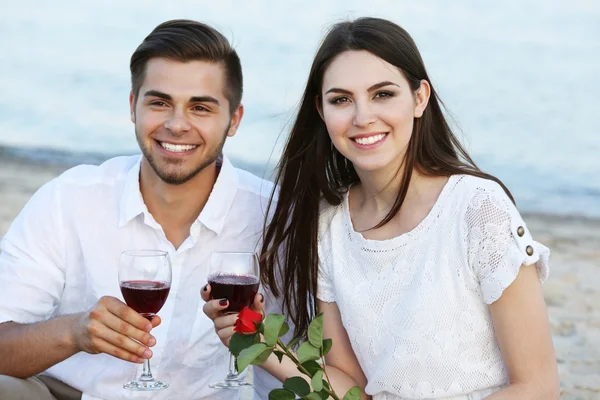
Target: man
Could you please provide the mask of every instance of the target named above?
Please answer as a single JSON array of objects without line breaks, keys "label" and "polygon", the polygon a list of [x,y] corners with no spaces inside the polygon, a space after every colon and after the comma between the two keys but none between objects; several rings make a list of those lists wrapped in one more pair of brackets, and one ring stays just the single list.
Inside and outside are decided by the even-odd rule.
[{"label": "man", "polygon": [[[160,24],[135,51],[131,59],[132,90],[130,96],[131,117],[143,156],[117,157],[99,166],[78,166],[42,187],[24,208],[2,241],[0,264],[0,388],[1,399],[128,398],[132,396],[122,385],[140,374],[142,360],[151,357],[153,375],[171,386],[159,392],[148,392],[140,397],[165,399],[237,399],[238,392],[209,389],[208,384],[225,377],[228,367],[228,353],[213,330],[212,322],[203,314],[199,292],[206,283],[210,251],[256,251],[261,237],[265,211],[272,185],[232,166],[221,154],[226,138],[235,135],[243,116],[242,95],[242,74],[239,57],[219,31],[198,22],[177,20]],[[122,302],[117,272],[121,252],[131,249],[154,249],[168,251],[174,270],[168,301],[151,323]]]}]

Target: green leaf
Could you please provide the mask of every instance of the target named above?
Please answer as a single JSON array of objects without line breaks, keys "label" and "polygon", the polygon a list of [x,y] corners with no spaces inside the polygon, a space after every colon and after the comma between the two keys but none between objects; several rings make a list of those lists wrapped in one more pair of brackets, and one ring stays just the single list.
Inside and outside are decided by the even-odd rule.
[{"label": "green leaf", "polygon": [[231,338],[229,348],[232,354],[237,357],[241,351],[252,346],[255,339],[258,335],[243,335],[236,332]]},{"label": "green leaf", "polygon": [[303,363],[310,360],[318,360],[320,357],[320,348],[315,347],[309,342],[304,342],[299,348],[297,352],[299,363]]},{"label": "green leaf", "polygon": [[281,329],[285,319],[284,315],[278,314],[268,314],[263,322],[264,328],[264,335],[265,343],[269,346],[274,346],[276,343]]},{"label": "green leaf", "polygon": [[318,370],[312,378],[311,382],[313,390],[318,392],[322,390],[323,388],[323,370]]},{"label": "green leaf", "polygon": [[276,349],[273,353],[276,355],[279,360],[280,364],[282,361],[283,357],[285,354],[284,352],[277,350]]},{"label": "green leaf", "polygon": [[260,322],[262,323],[257,327],[257,332],[264,335],[264,331],[265,327],[264,323]]},{"label": "green leaf", "polygon": [[238,372],[241,372],[257,358],[267,347],[264,343],[259,343],[253,345],[250,347],[241,351],[237,359],[238,368]]},{"label": "green leaf", "polygon": [[290,328],[288,324],[285,322],[284,322],[279,332],[278,336],[280,337],[284,336],[288,332]]},{"label": "green leaf", "polygon": [[305,398],[307,400],[322,400],[322,399],[319,393],[314,392],[310,392]]},{"label": "green leaf", "polygon": [[321,394],[320,395],[322,400],[326,400],[331,398],[330,397],[326,390],[324,389],[317,393]]},{"label": "green leaf", "polygon": [[290,350],[291,349],[300,341],[301,337],[299,336],[294,338],[287,344],[287,346]]},{"label": "green leaf", "polygon": [[307,396],[310,392],[310,386],[303,378],[299,377],[292,377],[287,379],[286,379],[283,385],[283,388],[291,391],[300,396]]},{"label": "green leaf", "polygon": [[294,400],[296,399],[296,395],[292,392],[288,390],[282,389],[274,389],[269,393],[268,400]]},{"label": "green leaf", "polygon": [[323,340],[323,313],[319,313],[313,320],[309,325],[308,332],[308,337],[309,341],[313,346],[317,348],[321,348]]},{"label": "green leaf", "polygon": [[311,360],[306,362],[302,363],[302,365],[309,373],[311,378],[319,371],[323,370],[322,369],[321,365],[316,362]]},{"label": "green leaf", "polygon": [[332,339],[325,339],[323,340],[322,355],[324,356],[331,350],[332,344]]},{"label": "green leaf", "polygon": [[264,363],[269,357],[273,351],[275,347],[267,347],[264,351],[259,354],[251,363],[254,365],[260,365]]},{"label": "green leaf", "polygon": [[356,386],[352,388],[344,395],[344,396],[342,400],[360,400],[361,395],[362,393],[361,389],[357,386]]}]

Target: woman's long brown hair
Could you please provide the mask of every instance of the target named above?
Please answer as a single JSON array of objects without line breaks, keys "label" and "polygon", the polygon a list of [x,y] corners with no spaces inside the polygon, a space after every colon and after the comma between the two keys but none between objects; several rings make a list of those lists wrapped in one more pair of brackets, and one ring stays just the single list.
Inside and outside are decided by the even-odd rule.
[{"label": "woman's long brown hair", "polygon": [[318,264],[318,235],[319,205],[322,197],[331,205],[339,205],[351,185],[359,180],[353,165],[333,146],[323,121],[318,113],[316,101],[320,101],[324,72],[336,56],[348,50],[365,50],[397,67],[407,79],[413,92],[419,88],[421,80],[427,80],[431,86],[430,101],[421,118],[416,118],[403,165],[400,189],[394,204],[389,213],[376,227],[383,226],[391,220],[403,204],[414,167],[422,174],[437,176],[450,176],[456,174],[467,174],[493,180],[500,184],[512,200],[510,192],[498,179],[481,171],[476,165],[452,132],[443,114],[440,101],[427,74],[423,61],[414,41],[404,29],[387,20],[375,18],[362,18],[352,21],[335,24],[325,37],[314,59],[297,116],[279,162],[275,182],[279,189],[277,202],[271,195],[268,215],[274,210],[271,220],[266,222],[261,260],[261,279],[282,302],[283,311],[295,325],[295,336],[305,337],[310,322],[316,312],[316,303]]}]

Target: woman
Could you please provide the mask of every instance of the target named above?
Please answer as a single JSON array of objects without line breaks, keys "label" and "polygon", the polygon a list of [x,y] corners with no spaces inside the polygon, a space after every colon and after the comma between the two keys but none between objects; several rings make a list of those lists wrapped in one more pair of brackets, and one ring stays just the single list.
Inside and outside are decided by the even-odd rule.
[{"label": "woman", "polygon": [[[276,182],[280,189],[272,220],[264,233],[262,278],[296,326],[296,335],[304,335],[314,312],[325,312],[325,337],[332,337],[334,345],[326,360],[329,367],[358,384],[375,399],[558,399],[557,367],[540,282],[548,276],[548,249],[533,241],[505,186],[496,178],[479,170],[449,128],[415,43],[406,31],[388,20],[365,18],[334,25],[315,56],[299,112],[285,148]],[[227,342],[235,318],[218,316],[216,301],[205,307],[223,341]],[[269,360],[264,367],[281,380],[298,372]]]}]

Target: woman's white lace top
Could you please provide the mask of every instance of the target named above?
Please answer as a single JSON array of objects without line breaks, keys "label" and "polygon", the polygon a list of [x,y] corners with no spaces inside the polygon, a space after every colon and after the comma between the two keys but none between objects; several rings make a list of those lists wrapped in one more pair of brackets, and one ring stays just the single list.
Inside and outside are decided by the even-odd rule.
[{"label": "woman's white lace top", "polygon": [[466,175],[451,176],[429,214],[411,231],[389,240],[368,240],[354,230],[350,219],[347,194],[340,206],[322,205],[319,227],[319,256],[320,260],[317,297],[324,302],[336,302],[354,351],[368,380],[366,390],[375,400],[408,399],[453,399],[480,400],[508,383],[508,376],[495,337],[488,306],[499,298],[516,277],[521,265],[536,264],[541,281],[547,279],[549,250],[533,240],[519,213],[501,187],[496,182]]}]

